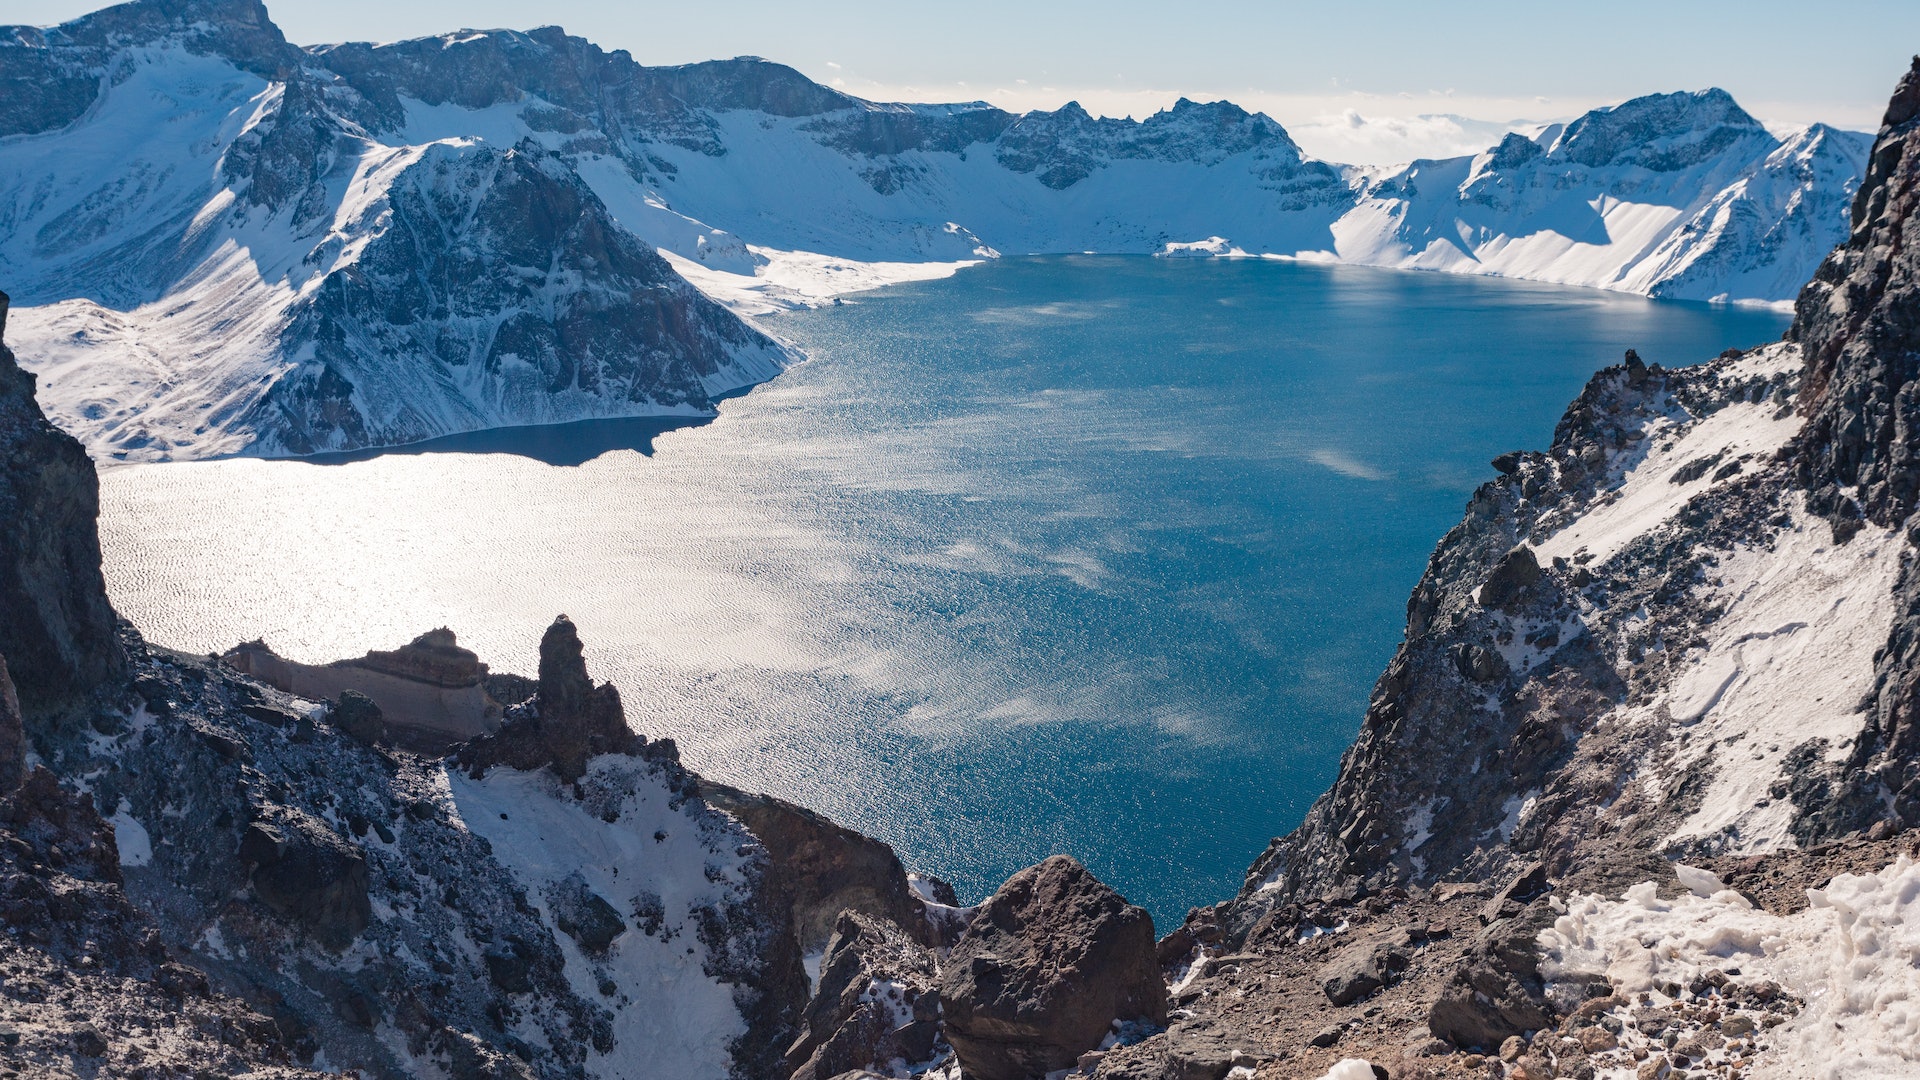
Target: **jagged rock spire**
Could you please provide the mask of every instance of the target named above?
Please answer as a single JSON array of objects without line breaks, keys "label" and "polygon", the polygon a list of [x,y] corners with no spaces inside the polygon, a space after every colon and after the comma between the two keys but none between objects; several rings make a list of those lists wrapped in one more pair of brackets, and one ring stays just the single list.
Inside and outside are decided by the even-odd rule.
[{"label": "jagged rock spire", "polygon": [[1797,301],[1795,322],[1788,335],[1804,346],[1806,369],[1800,405],[1809,418],[1799,446],[1798,477],[1814,494],[1814,509],[1834,520],[1842,532],[1860,517],[1890,525],[1911,515],[1920,492],[1920,346],[1920,194],[1920,56],[1892,97],[1853,207],[1850,237],[1826,259]]},{"label": "jagged rock spire", "polygon": [[610,683],[595,687],[585,665],[583,646],[573,623],[563,614],[545,631],[540,648],[539,689],[534,699],[518,715],[510,716],[498,732],[471,740],[459,753],[459,761],[476,775],[497,764],[527,771],[550,766],[563,781],[572,782],[584,774],[589,759],[603,753],[632,753],[646,742],[627,726],[618,692]]}]

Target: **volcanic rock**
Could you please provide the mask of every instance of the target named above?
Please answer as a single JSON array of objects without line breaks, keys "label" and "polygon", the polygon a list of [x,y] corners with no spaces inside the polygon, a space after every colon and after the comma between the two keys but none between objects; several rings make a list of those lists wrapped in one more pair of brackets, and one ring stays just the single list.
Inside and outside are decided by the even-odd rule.
[{"label": "volcanic rock", "polygon": [[908,929],[922,945],[935,945],[924,905],[911,893],[903,866],[890,845],[841,826],[815,812],[769,795],[753,794],[705,779],[700,782],[701,795],[709,804],[738,818],[767,848],[781,893],[791,898],[793,926],[804,953],[822,948],[834,934],[842,911],[851,910]]},{"label": "volcanic rock", "polygon": [[939,1031],[939,999],[935,990],[936,966],[932,953],[902,932],[899,926],[852,911],[839,914],[823,960],[818,988],[805,1014],[803,1032],[787,1053],[793,1080],[825,1080],[851,1070],[883,1068],[895,1058],[913,1064],[931,1058]]},{"label": "volcanic rock", "polygon": [[361,743],[371,745],[383,740],[386,733],[383,710],[370,698],[354,690],[344,690],[330,712],[330,718],[335,725],[348,735]]},{"label": "volcanic rock", "polygon": [[539,689],[530,706],[509,717],[498,732],[476,738],[462,748],[457,759],[477,776],[496,764],[523,770],[550,767],[566,783],[582,777],[589,759],[605,753],[633,753],[645,742],[627,726],[617,689],[610,684],[595,686],[588,674],[578,633],[572,621],[562,614],[547,630],[540,646]]},{"label": "volcanic rock", "polygon": [[1509,610],[1541,579],[1542,572],[1532,550],[1524,545],[1514,549],[1496,565],[1480,591],[1479,600],[1482,606],[1497,610]]},{"label": "volcanic rock", "polygon": [[583,878],[576,873],[556,884],[548,896],[556,926],[575,940],[587,954],[597,956],[605,953],[615,939],[627,929],[627,925],[613,905],[590,889]]},{"label": "volcanic rock", "polygon": [[[8,658],[20,705],[29,717],[83,696],[123,669],[124,662],[116,636],[116,617],[107,599],[102,573],[96,520],[99,506],[97,477],[82,445],[48,421],[35,400],[36,377],[20,368],[13,353],[0,342],[0,654]],[[0,293],[0,335],[4,335],[8,298]]]},{"label": "volcanic rock", "polygon": [[296,810],[280,807],[271,817],[251,824],[242,838],[238,858],[250,867],[253,892],[268,908],[302,926],[329,948],[341,950],[365,929],[371,917],[368,873],[365,858],[354,845],[338,836],[321,821]]},{"label": "volcanic rock", "polygon": [[939,985],[948,1036],[967,1076],[981,1080],[1022,1080],[1074,1065],[1080,1053],[1098,1046],[1115,1020],[1143,1020],[1163,1025],[1167,1008],[1166,990],[1156,960],[1152,918],[1102,883],[1071,857],[1054,856],[1015,875],[982,905],[944,964]]},{"label": "volcanic rock", "polygon": [[19,704],[4,656],[0,656],[0,794],[9,793],[19,784],[24,774],[25,746],[23,723]]},{"label": "volcanic rock", "polygon": [[1322,988],[1328,999],[1336,1006],[1346,1006],[1367,997],[1385,986],[1408,965],[1407,955],[1381,942],[1360,942],[1339,953],[1321,970]]}]

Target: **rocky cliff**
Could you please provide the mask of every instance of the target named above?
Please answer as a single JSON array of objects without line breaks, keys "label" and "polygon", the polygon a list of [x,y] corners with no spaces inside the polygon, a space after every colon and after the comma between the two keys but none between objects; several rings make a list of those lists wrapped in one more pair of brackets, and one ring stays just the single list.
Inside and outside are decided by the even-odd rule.
[{"label": "rocky cliff", "polygon": [[1598,374],[1566,413],[1547,451],[1506,454],[1435,552],[1409,604],[1406,639],[1380,681],[1336,781],[1295,832],[1273,841],[1234,900],[1195,912],[1169,943],[1177,1008],[1168,1032],[1099,1062],[1096,1076],[1222,1075],[1232,1052],[1260,1061],[1260,1075],[1312,1076],[1348,1057],[1403,1078],[1488,1071],[1510,1077],[1626,1075],[1906,1075],[1920,1051],[1880,1004],[1909,993],[1911,954],[1894,928],[1910,918],[1916,758],[1909,724],[1913,647],[1912,431],[1903,416],[1919,356],[1920,294],[1911,259],[1920,58],[1886,113],[1844,242],[1802,293],[1788,340],[1670,371],[1634,356]]},{"label": "rocky cliff", "polygon": [[1853,214],[1853,232],[1803,292],[1789,340],[1693,368],[1665,371],[1634,356],[1596,376],[1561,422],[1548,451],[1507,454],[1436,551],[1409,604],[1406,641],[1376,686],[1363,728],[1334,785],[1301,828],[1262,857],[1239,901],[1242,921],[1282,899],[1492,874],[1525,858],[1543,858],[1554,875],[1591,856],[1596,845],[1704,855],[1821,842],[1874,826],[1920,824],[1900,798],[1913,750],[1905,744],[1908,671],[1912,429],[1902,416],[1920,355],[1920,292],[1910,256],[1919,74],[1909,72],[1890,108]]},{"label": "rocky cliff", "polygon": [[[77,441],[46,420],[35,400],[35,376],[20,369],[13,354],[0,338],[0,609],[8,614],[0,623],[0,657],[10,658],[20,705],[36,713],[66,705],[120,672],[122,662],[98,561],[98,483],[85,451]],[[6,330],[9,302],[0,292],[0,335]]]}]

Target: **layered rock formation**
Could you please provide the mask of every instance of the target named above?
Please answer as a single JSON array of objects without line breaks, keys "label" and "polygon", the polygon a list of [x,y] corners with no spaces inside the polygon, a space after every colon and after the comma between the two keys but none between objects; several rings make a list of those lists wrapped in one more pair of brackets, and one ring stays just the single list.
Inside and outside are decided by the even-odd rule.
[{"label": "layered rock formation", "polygon": [[222,663],[276,689],[310,700],[347,700],[343,695],[356,694],[373,704],[379,715],[382,737],[391,737],[415,749],[434,750],[498,728],[505,706],[491,693],[497,681],[474,653],[459,646],[455,633],[444,627],[422,635],[396,651],[370,651],[365,657],[319,665],[297,663],[280,657],[263,641],[246,642],[221,655]]}]

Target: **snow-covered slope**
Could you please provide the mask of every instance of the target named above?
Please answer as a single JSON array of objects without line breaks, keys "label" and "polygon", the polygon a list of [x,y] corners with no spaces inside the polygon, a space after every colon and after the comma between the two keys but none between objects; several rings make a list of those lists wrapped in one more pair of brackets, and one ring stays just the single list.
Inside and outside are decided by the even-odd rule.
[{"label": "snow-covered slope", "polygon": [[0,78],[30,89],[0,105],[0,261],[16,299],[15,332],[54,414],[101,456],[134,459],[315,451],[397,443],[473,428],[653,412],[702,413],[715,395],[769,377],[788,357],[779,346],[715,308],[685,283],[743,313],[767,311],[893,281],[934,276],[1000,253],[1075,252],[1262,255],[1532,278],[1689,299],[1783,302],[1840,237],[1865,152],[1864,137],[1817,126],[1781,143],[1719,91],[1645,97],[1477,154],[1383,173],[1309,159],[1275,121],[1227,103],[1181,102],[1142,121],[1093,118],[1076,105],[1018,116],[983,104],[879,104],[850,97],[756,58],[652,69],[558,30],[467,32],[383,45],[289,46],[255,0],[137,0],[56,28],[0,30]]},{"label": "snow-covered slope", "polygon": [[1339,255],[1347,261],[1591,285],[1667,298],[1730,301],[1784,301],[1796,294],[1810,268],[1845,235],[1846,213],[1865,159],[1869,137],[1816,125],[1780,142],[1721,91],[1650,96],[1592,113],[1532,140],[1516,134],[1476,157],[1419,162],[1370,184],[1360,205],[1336,225]]}]

